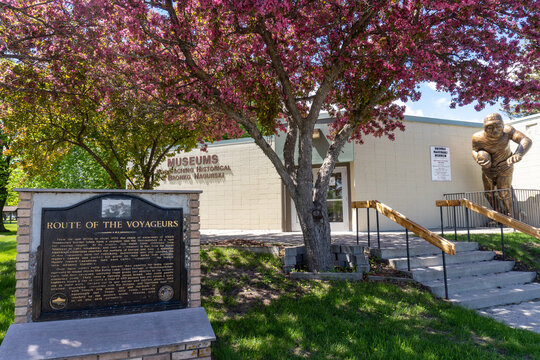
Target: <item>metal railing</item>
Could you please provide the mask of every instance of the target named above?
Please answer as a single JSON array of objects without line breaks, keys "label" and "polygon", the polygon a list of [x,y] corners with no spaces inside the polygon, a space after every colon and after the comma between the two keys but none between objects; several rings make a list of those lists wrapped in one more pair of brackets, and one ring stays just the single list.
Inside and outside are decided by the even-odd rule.
[{"label": "metal railing", "polygon": [[444,237],[444,228],[442,211],[443,207],[452,208],[453,212],[454,238],[457,242],[457,231],[456,208],[461,207],[465,209],[465,219],[467,226],[467,238],[470,242],[470,210],[479,215],[489,219],[499,225],[501,232],[501,243],[503,258],[504,260],[506,257],[505,252],[503,227],[506,226],[517,230],[534,237],[540,240],[540,229],[520,221],[491,209],[464,198],[463,199],[451,200],[442,200],[436,201],[436,206],[440,208],[441,214],[441,232]]},{"label": "metal railing", "polygon": [[400,213],[386,205],[375,200],[368,201],[356,201],[352,202],[352,208],[356,209],[356,236],[357,244],[359,244],[359,232],[358,228],[359,216],[359,209],[366,208],[367,210],[368,247],[371,247],[370,225],[369,227],[370,220],[369,209],[374,208],[376,213],[377,237],[377,245],[379,249],[381,245],[380,240],[379,213],[384,215],[391,220],[405,228],[406,232],[406,241],[407,265],[408,271],[411,271],[410,262],[409,239],[409,231],[410,231],[437,247],[441,249],[445,290],[445,298],[448,299],[448,291],[445,253],[452,255],[456,255],[456,247],[454,243],[436,234],[416,223]]},{"label": "metal railing", "polygon": [[[470,192],[454,193],[444,194],[445,200],[454,200],[467,199],[472,202],[500,213],[510,213],[511,217],[522,222],[535,227],[540,227],[540,190],[528,189],[515,189],[511,188],[509,193],[511,204],[511,209],[507,212],[503,202],[501,195],[509,190],[501,190]],[[467,227],[467,219],[469,228],[495,227],[499,224],[479,213],[472,213],[467,217],[465,207],[461,207],[456,210],[454,225],[454,218],[453,209],[448,208],[446,212],[446,221],[447,227],[455,227],[463,229]]]}]

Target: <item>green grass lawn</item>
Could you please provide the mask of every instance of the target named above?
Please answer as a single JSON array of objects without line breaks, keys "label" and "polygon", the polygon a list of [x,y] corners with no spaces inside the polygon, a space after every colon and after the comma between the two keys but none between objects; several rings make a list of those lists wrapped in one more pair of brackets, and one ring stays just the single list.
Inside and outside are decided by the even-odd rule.
[{"label": "green grass lawn", "polygon": [[281,273],[279,259],[266,255],[258,255],[225,248],[211,248],[202,250],[201,257],[203,276],[203,303],[218,339],[213,348],[214,359],[540,359],[540,334],[510,328],[491,319],[482,317],[473,311],[450,305],[413,285],[398,286],[386,283],[297,281],[289,279]]},{"label": "green grass lawn", "polygon": [[[506,256],[512,259],[517,260],[526,265],[527,267],[540,273],[540,240],[525,234],[516,232],[514,233],[504,233],[504,240]],[[471,241],[477,241],[482,248],[499,251],[502,251],[500,233],[493,234],[471,234]],[[467,241],[467,235],[458,235],[458,241]],[[454,239],[454,234],[446,234],[445,237],[453,242]]]},{"label": "green grass lawn", "polygon": [[0,233],[0,343],[2,341],[9,326],[13,321],[14,317],[14,313],[15,273],[16,241],[15,238],[16,224],[7,224],[6,227],[10,231],[6,233]]}]

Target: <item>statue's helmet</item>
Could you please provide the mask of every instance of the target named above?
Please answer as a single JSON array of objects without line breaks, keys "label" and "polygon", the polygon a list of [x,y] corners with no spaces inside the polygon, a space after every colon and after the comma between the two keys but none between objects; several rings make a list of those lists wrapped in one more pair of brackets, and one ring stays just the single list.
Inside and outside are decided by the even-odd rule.
[{"label": "statue's helmet", "polygon": [[484,127],[485,127],[492,124],[499,123],[503,124],[503,120],[501,115],[497,113],[493,113],[488,115],[484,118]]}]

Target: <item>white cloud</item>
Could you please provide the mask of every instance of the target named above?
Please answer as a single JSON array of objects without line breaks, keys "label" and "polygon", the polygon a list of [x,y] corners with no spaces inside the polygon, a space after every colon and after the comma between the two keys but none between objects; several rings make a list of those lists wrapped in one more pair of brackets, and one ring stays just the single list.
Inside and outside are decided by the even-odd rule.
[{"label": "white cloud", "polygon": [[422,110],[421,109],[415,110],[413,109],[402,101],[401,100],[397,100],[393,103],[399,106],[405,106],[405,115],[420,116],[424,116],[424,114]]},{"label": "white cloud", "polygon": [[446,106],[450,105],[450,100],[449,100],[445,97],[441,97],[435,101],[435,103],[437,106],[438,107]]},{"label": "white cloud", "polygon": [[421,109],[415,110],[411,109],[408,105],[406,108],[405,115],[422,116],[424,116],[424,114],[422,110]]},{"label": "white cloud", "polygon": [[436,90],[436,83],[434,82],[429,82],[425,84],[427,85],[426,86],[433,90]]}]

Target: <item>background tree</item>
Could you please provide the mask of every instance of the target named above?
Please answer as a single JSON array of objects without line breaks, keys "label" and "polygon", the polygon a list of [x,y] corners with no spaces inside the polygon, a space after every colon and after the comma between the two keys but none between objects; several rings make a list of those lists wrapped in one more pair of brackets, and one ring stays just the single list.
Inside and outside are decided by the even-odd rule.
[{"label": "background tree", "polygon": [[[511,100],[526,98],[525,107],[534,106],[531,95],[539,92],[539,82],[528,75],[539,66],[538,2],[531,0],[450,1],[294,0],[273,1],[159,0],[103,0],[87,2],[52,0],[45,3],[5,0],[0,18],[4,36],[0,51],[3,56],[25,62],[60,61],[69,63],[78,58],[103,67],[103,72],[129,74],[142,92],[151,93],[158,89],[166,95],[160,98],[166,106],[187,109],[203,123],[218,122],[220,131],[237,132],[241,124],[274,165],[295,204],[304,236],[309,267],[316,270],[328,270],[333,264],[330,254],[330,232],[326,200],[330,178],[342,146],[349,140],[361,141],[367,135],[393,137],[393,131],[402,128],[403,107],[396,106],[394,100],[406,101],[419,99],[418,85],[425,81],[435,82],[438,89],[453,94],[452,106],[469,104],[476,101],[478,109],[502,99],[507,106]],[[319,115],[324,109],[334,116],[332,143],[314,179],[312,173],[312,133]],[[280,129],[287,131],[282,161],[262,135]],[[298,160],[293,156],[298,148]]]},{"label": "background tree", "polygon": [[[90,78],[85,70],[80,69],[76,72],[68,72],[65,66],[4,62],[3,86],[0,90],[0,97],[4,104],[5,125],[14,133],[13,151],[18,154],[22,165],[34,181],[60,185],[70,185],[70,180],[53,179],[58,173],[58,165],[67,165],[66,161],[73,161],[72,154],[81,154],[74,147],[81,149],[106,172],[115,188],[130,188],[150,189],[166,176],[166,172],[159,167],[166,157],[176,152],[189,150],[196,146],[199,134],[194,127],[173,124],[177,111],[169,111],[158,105],[149,97],[127,88],[119,86],[105,95],[99,87],[106,81],[119,81],[118,77],[96,80]],[[109,106],[104,105],[103,95],[109,98]]]},{"label": "background tree", "polygon": [[[508,111],[505,111],[508,116],[512,118],[518,118],[535,114],[540,113],[540,106],[535,106],[531,107],[525,106],[525,107],[521,104],[531,102],[530,99],[528,99],[524,101],[517,101],[517,103],[512,105]],[[532,100],[538,104],[540,103],[540,93],[531,94]],[[538,70],[534,74],[530,75],[537,81],[540,81],[540,70]]]},{"label": "background tree", "polygon": [[[10,166],[12,158],[10,147],[10,140],[9,136],[6,132],[4,126],[0,122],[0,210],[4,210],[3,209],[7,202],[9,192],[8,187],[10,176],[11,170]],[[0,217],[0,232],[4,232],[8,231],[4,226],[3,212]]]},{"label": "background tree", "polygon": [[63,156],[54,164],[49,167],[47,171],[40,171],[38,175],[32,168],[28,171],[26,171],[16,157],[11,163],[11,171],[7,188],[8,196],[7,194],[6,206],[16,206],[19,200],[17,192],[12,190],[16,188],[44,188],[99,189],[116,188],[103,168],[93,160],[88,153],[77,147],[73,147],[68,153]]},{"label": "background tree", "polygon": [[37,172],[31,167],[27,170],[20,166],[13,170],[12,174],[17,173],[21,174],[17,179],[16,175],[13,180],[17,183],[16,187],[35,188],[78,189],[112,189],[116,187],[106,172],[87,152],[76,146],[74,146],[65,154],[49,167],[47,172],[41,171]]}]

